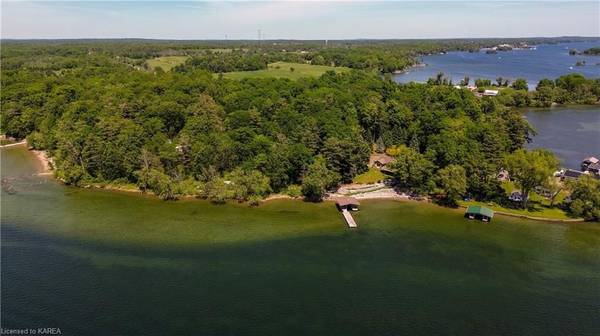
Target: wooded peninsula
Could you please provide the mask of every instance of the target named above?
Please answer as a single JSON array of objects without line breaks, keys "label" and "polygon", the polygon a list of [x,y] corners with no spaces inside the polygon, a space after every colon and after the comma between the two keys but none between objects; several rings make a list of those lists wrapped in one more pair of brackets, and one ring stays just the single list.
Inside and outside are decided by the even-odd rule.
[{"label": "wooded peninsula", "polygon": [[[384,152],[394,158],[389,172],[401,187],[419,194],[436,195],[449,205],[467,195],[478,201],[491,201],[505,196],[497,176],[502,169],[508,170],[526,196],[522,204],[526,208],[528,192],[539,185],[552,187],[548,180],[559,166],[556,157],[546,150],[524,150],[534,131],[515,107],[546,107],[555,104],[599,104],[600,81],[575,74],[528,83],[520,78],[514,81],[463,78],[458,84],[440,74],[426,83],[397,84],[389,74],[418,64],[421,55],[459,50],[477,52],[480,48],[517,41],[485,39],[481,40],[399,41],[175,41],[125,40],[3,41],[1,78],[2,90],[2,132],[11,137],[27,140],[32,148],[46,150],[54,160],[55,175],[69,185],[112,184],[134,185],[169,200],[189,194],[218,202],[234,199],[255,204],[273,192],[319,201],[327,191],[367,171],[370,155]],[[600,186],[597,178],[583,177],[573,184],[569,212],[590,220],[600,218]],[[534,39],[523,43],[554,43],[556,39]],[[497,91],[492,95],[485,95],[486,90]]]}]

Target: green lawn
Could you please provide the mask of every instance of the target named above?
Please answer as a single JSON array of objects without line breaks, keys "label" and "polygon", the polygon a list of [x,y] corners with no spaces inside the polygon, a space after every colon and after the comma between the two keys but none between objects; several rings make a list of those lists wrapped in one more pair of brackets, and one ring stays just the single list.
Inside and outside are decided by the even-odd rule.
[{"label": "green lawn", "polygon": [[[345,72],[351,69],[344,67],[336,67],[315,65],[296,63],[276,62],[268,65],[268,69],[252,71],[244,71],[223,73],[224,78],[239,80],[246,78],[287,78],[292,80],[296,80],[303,77],[318,77],[328,71]],[[291,70],[293,67],[294,71]]]},{"label": "green lawn", "polygon": [[[550,201],[546,198],[541,196],[534,192],[530,193],[529,209],[521,209],[507,208],[493,202],[488,203],[484,202],[470,201],[467,202],[463,201],[459,201],[459,205],[464,206],[478,205],[485,206],[497,211],[519,215],[523,215],[533,217],[541,217],[553,219],[573,219],[568,217],[566,212],[559,208],[550,208],[549,205]],[[513,191],[519,189],[510,181],[503,181],[502,186],[505,191],[507,196]],[[555,204],[559,203],[566,197],[567,193],[563,191],[556,197]]]},{"label": "green lawn", "polygon": [[189,58],[186,56],[163,56],[165,57],[160,57],[148,60],[147,61],[150,70],[154,70],[156,67],[160,67],[166,72],[171,70],[172,68],[185,62]]},{"label": "green lawn", "polygon": [[487,207],[497,211],[518,215],[523,215],[531,217],[537,217],[553,219],[574,219],[569,217],[566,212],[559,208],[551,208],[543,206],[538,203],[530,201],[530,208],[526,210],[522,209],[505,208],[493,202],[459,201],[459,205],[465,207],[473,205],[478,205]]},{"label": "green lawn", "polygon": [[379,170],[372,167],[366,172],[356,176],[353,180],[353,183],[362,184],[370,184],[375,183],[382,180],[387,176],[384,174]]}]

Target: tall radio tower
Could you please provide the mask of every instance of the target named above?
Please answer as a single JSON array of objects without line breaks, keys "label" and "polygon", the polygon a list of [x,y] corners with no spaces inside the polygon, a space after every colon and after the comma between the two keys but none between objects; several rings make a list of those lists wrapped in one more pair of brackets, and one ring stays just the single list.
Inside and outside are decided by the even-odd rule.
[{"label": "tall radio tower", "polygon": [[261,29],[258,29],[258,44],[260,47],[261,43]]}]

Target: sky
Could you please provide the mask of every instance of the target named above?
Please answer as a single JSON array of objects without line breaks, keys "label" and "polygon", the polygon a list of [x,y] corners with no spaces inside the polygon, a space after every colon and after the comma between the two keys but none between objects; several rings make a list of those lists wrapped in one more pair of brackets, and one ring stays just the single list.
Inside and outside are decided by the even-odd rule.
[{"label": "sky", "polygon": [[237,2],[211,1],[101,1],[1,1],[1,37],[19,39],[44,38],[145,38],[170,39],[257,39],[259,29],[263,39],[316,39],[399,38],[523,37],[562,36],[600,36],[600,1],[470,1],[466,2],[448,1],[269,1],[262,2],[246,1]]}]

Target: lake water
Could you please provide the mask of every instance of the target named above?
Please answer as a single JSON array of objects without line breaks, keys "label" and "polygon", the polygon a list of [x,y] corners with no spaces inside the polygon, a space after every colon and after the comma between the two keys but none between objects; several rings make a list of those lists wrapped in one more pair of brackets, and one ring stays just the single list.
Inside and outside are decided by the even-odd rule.
[{"label": "lake water", "polygon": [[332,203],[313,204],[297,201],[274,201],[256,208],[235,204],[219,206],[196,200],[169,202],[127,194],[65,187],[51,179],[32,176],[35,171],[33,156],[22,148],[2,149],[2,176],[17,192],[11,195],[1,192],[1,311],[3,328],[59,327],[64,335],[481,335],[597,335],[600,328],[600,225],[589,223],[566,225],[522,220],[497,216],[492,223],[465,220],[461,210],[450,210],[419,202],[365,201],[356,215],[359,230],[349,230]]},{"label": "lake water", "polygon": [[[573,73],[581,73],[587,77],[600,78],[600,56],[573,56],[568,54],[569,49],[576,49],[580,51],[593,47],[600,47],[600,40],[594,43],[587,42],[575,43],[549,44],[537,46],[537,50],[518,50],[502,52],[495,54],[460,52],[450,52],[444,55],[437,54],[423,57],[423,61],[428,66],[411,68],[408,72],[394,75],[396,82],[405,83],[413,81],[420,82],[425,82],[430,78],[435,77],[437,73],[442,72],[451,77],[455,83],[467,76],[471,78],[471,84],[478,78],[486,78],[494,81],[499,76],[513,80],[517,78],[526,78],[531,90],[535,87],[541,78],[555,79],[562,75]],[[586,66],[575,66],[577,61],[586,60]]]},{"label": "lake water", "polygon": [[559,107],[547,109],[526,109],[525,116],[530,124],[535,128],[538,134],[533,138],[533,142],[528,145],[528,148],[547,148],[554,152],[562,162],[563,167],[579,170],[581,162],[584,158],[591,156],[600,157],[600,107],[596,106],[590,107],[581,106],[583,107]]}]

